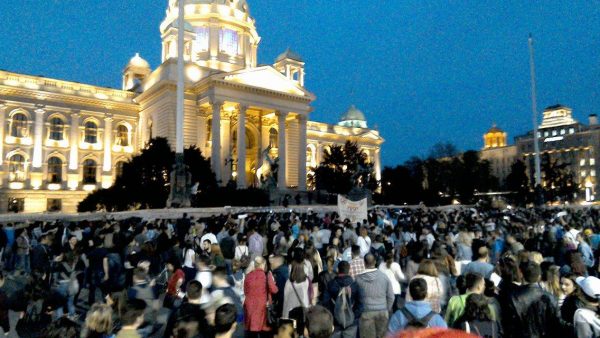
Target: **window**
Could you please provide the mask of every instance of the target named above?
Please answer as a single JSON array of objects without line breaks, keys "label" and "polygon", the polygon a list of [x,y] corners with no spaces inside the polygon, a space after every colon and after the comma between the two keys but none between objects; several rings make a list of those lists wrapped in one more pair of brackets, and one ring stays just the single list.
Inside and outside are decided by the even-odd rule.
[{"label": "window", "polygon": [[24,198],[9,198],[8,200],[8,204],[7,208],[9,212],[16,213],[25,211],[24,210]]},{"label": "window", "polygon": [[9,182],[24,182],[26,179],[26,162],[23,156],[19,154],[14,154],[16,155],[11,156],[9,160],[8,166],[9,170]]},{"label": "window", "polygon": [[272,128],[271,127],[269,134],[269,146],[273,148],[277,148],[278,146],[278,132],[276,129]]},{"label": "window", "polygon": [[544,137],[548,137],[549,136],[549,132],[547,131],[544,132]]},{"label": "window", "polygon": [[63,164],[61,159],[57,157],[51,157],[48,161],[48,182],[51,183],[61,183],[62,181],[62,166]]},{"label": "window", "polygon": [[116,145],[122,146],[124,147],[129,146],[129,130],[126,126],[122,125],[117,126]]},{"label": "window", "polygon": [[93,144],[97,143],[97,139],[98,133],[97,125],[93,122],[89,121],[85,123],[84,137],[84,141],[87,143]]},{"label": "window", "polygon": [[57,141],[59,141],[63,140],[64,128],[64,124],[63,120],[57,117],[50,119],[50,128],[49,139]]},{"label": "window", "polygon": [[565,135],[566,134],[566,130],[565,129],[561,129],[560,134],[561,135]]},{"label": "window", "polygon": [[587,173],[584,169],[582,172],[581,170],[581,177],[585,177]]},{"label": "window", "polygon": [[125,162],[121,161],[120,161],[116,163],[115,168],[115,178],[118,178],[122,176],[123,174],[123,170]]},{"label": "window", "polygon": [[590,166],[594,166],[595,164],[595,158],[590,158],[589,163]]},{"label": "window", "polygon": [[552,131],[552,136],[556,136],[557,135],[557,131],[555,130]]},{"label": "window", "polygon": [[62,200],[60,199],[47,199],[47,211],[52,212],[57,212],[62,210]]},{"label": "window", "polygon": [[97,165],[95,161],[91,159],[89,159],[84,161],[83,166],[83,183],[86,184],[96,184],[97,182],[96,177],[97,169]]},{"label": "window", "polygon": [[581,159],[580,162],[580,166],[585,166],[586,161],[585,157],[584,159]]},{"label": "window", "polygon": [[575,130],[574,128],[570,128],[569,130],[569,134],[574,134]]},{"label": "window", "polygon": [[209,47],[209,28],[207,27],[199,27],[197,28],[196,29],[196,45],[197,51],[202,52],[208,51]]},{"label": "window", "polygon": [[28,119],[26,115],[22,113],[17,113],[13,115],[11,125],[11,136],[21,138],[29,136]]},{"label": "window", "polygon": [[220,32],[220,51],[226,53],[230,55],[238,55],[238,34],[235,30],[227,29],[222,29]]},{"label": "window", "polygon": [[597,170],[593,169],[590,171],[590,175],[593,177],[597,176],[596,175],[596,171]]}]

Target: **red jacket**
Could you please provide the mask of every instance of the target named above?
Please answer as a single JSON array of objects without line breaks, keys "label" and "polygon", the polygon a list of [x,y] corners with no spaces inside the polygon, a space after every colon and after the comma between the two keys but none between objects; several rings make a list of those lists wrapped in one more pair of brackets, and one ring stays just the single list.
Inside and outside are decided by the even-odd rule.
[{"label": "red jacket", "polygon": [[[245,329],[251,332],[270,331],[271,329],[267,323],[266,311],[267,301],[267,281],[265,272],[261,269],[256,269],[247,275],[244,282],[244,288],[245,300],[244,304],[245,324]],[[278,289],[271,273],[268,273],[268,290],[271,295],[271,299],[278,291]]]}]

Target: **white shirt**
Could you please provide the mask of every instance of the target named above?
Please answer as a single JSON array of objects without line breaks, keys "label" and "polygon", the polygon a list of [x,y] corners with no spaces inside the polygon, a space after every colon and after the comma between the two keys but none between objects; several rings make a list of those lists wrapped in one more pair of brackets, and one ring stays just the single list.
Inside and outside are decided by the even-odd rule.
[{"label": "white shirt", "polygon": [[575,312],[573,321],[575,328],[576,333],[578,338],[596,337],[600,337],[600,318],[592,311],[588,309],[582,308],[584,309],[579,309]]},{"label": "white shirt", "polygon": [[234,259],[237,260],[241,260],[241,258],[245,255],[246,255],[250,256],[248,247],[245,245],[241,246],[236,246],[235,251]]},{"label": "white shirt", "polygon": [[195,251],[192,249],[183,249],[185,250],[184,255],[184,261],[183,266],[186,267],[190,268],[194,268],[194,265],[193,260],[195,255]]},{"label": "white shirt", "polygon": [[393,262],[388,270],[386,262],[382,262],[379,267],[379,270],[387,276],[391,283],[394,295],[401,295],[401,289],[400,282],[404,281],[405,279],[404,273],[403,273],[399,264],[395,262]]},{"label": "white shirt", "polygon": [[361,258],[364,258],[365,255],[369,253],[371,245],[371,240],[368,236],[366,237],[359,236],[357,241],[357,245],[360,247],[360,254]]}]

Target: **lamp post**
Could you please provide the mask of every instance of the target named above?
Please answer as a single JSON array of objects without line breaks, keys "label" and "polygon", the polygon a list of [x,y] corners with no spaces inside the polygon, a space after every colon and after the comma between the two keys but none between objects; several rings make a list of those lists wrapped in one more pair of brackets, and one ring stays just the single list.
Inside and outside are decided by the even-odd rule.
[{"label": "lamp post", "polygon": [[170,179],[170,186],[171,190],[167,204],[168,207],[188,207],[192,204],[190,203],[191,183],[191,177],[185,165],[184,160],[183,126],[184,114],[184,54],[185,12],[185,0],[179,0],[178,5],[178,16],[177,20],[178,30],[178,35],[177,74],[176,131],[176,145],[175,164]]},{"label": "lamp post", "polygon": [[534,187],[536,205],[540,205],[543,204],[543,196],[541,183],[541,165],[540,154],[539,137],[538,126],[537,101],[535,71],[533,38],[530,33],[528,41],[530,58],[531,93],[532,107],[532,116],[534,131],[533,130],[534,150],[535,178],[535,189]]}]

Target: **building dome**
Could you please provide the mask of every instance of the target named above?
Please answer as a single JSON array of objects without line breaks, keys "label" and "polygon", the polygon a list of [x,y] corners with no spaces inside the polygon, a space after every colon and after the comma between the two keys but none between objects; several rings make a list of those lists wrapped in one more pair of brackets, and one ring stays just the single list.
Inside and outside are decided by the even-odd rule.
[{"label": "building dome", "polygon": [[344,115],[342,116],[338,125],[349,127],[362,128],[367,128],[367,122],[364,113],[353,105],[352,105]]},{"label": "building dome", "polygon": [[134,57],[130,59],[129,63],[128,63],[127,67],[144,68],[150,68],[150,66],[148,62],[139,55],[139,53],[136,53]]},{"label": "building dome", "polygon": [[488,130],[487,134],[496,133],[504,133],[504,131],[496,126],[496,124],[492,124],[494,125]]},{"label": "building dome", "polygon": [[289,48],[287,48],[285,52],[281,53],[276,59],[276,62],[283,61],[281,60],[289,59],[300,62],[304,62],[303,58],[297,53],[293,51]]},{"label": "building dome", "polygon": [[507,146],[507,133],[505,132],[494,124],[484,135],[484,149],[497,148],[503,147]]}]

